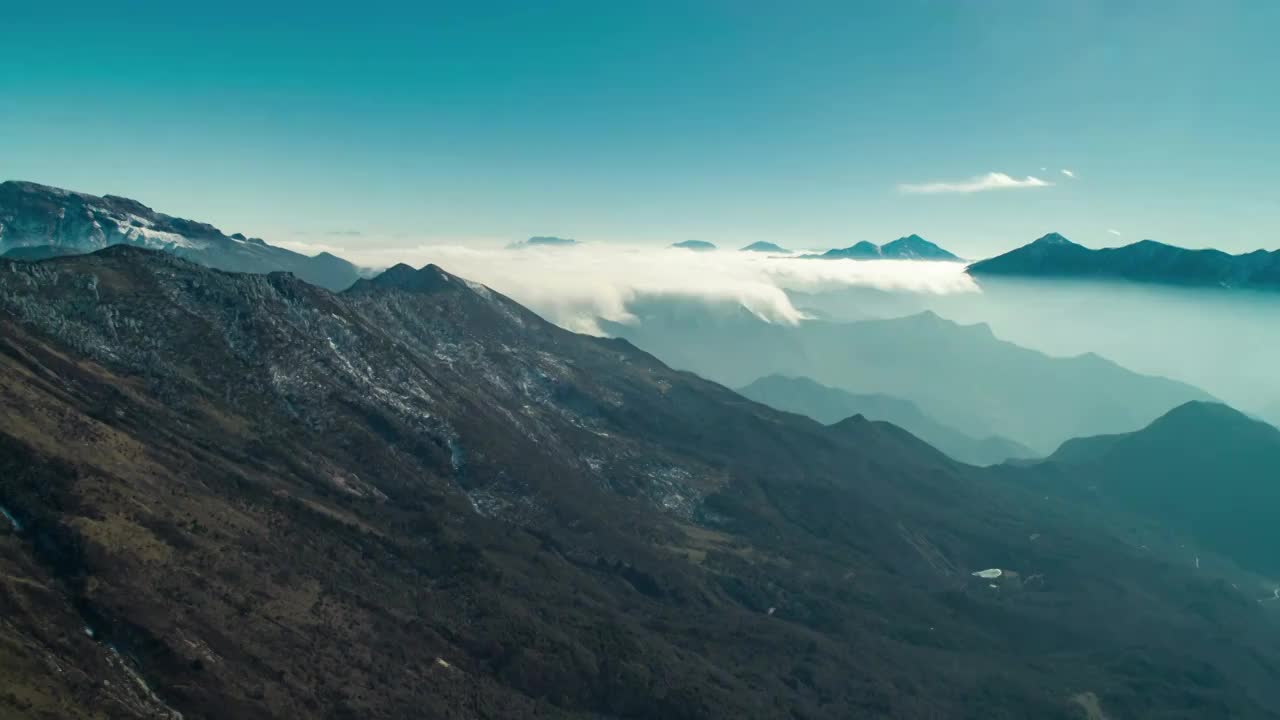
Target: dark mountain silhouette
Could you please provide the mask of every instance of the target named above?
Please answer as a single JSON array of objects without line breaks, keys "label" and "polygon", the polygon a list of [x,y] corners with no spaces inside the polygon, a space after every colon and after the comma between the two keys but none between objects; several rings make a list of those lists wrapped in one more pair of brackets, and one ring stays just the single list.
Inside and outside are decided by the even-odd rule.
[{"label": "dark mountain silhouette", "polygon": [[788,253],[790,251],[774,243],[762,241],[757,241],[739,249],[742,251],[777,253]]},{"label": "dark mountain silhouette", "polygon": [[671,247],[699,251],[710,251],[718,249],[713,243],[699,240],[687,240],[671,244]]},{"label": "dark mountain silhouette", "polygon": [[581,243],[575,239],[552,236],[533,236],[524,241],[517,242],[510,245],[509,248],[514,249],[525,247],[550,246],[573,246]]},{"label": "dark mountain silhouette", "polygon": [[861,241],[847,248],[833,249],[821,254],[802,256],[811,259],[895,259],[949,261],[960,261],[959,257],[926,240],[918,235],[912,234],[879,246],[867,241]]},{"label": "dark mountain silhouette", "polygon": [[259,273],[288,271],[309,282],[336,291],[350,286],[360,275],[354,265],[327,252],[311,257],[238,234],[227,235],[209,224],[173,217],[157,212],[135,200],[109,195],[101,197],[25,182],[11,181],[0,183],[0,255],[13,259],[35,260],[64,255],[88,253],[117,243],[165,251],[215,269]]},{"label": "dark mountain silhouette", "polygon": [[1032,458],[1035,452],[1017,442],[996,436],[974,438],[929,418],[913,402],[881,394],[857,394],[821,385],[807,378],[793,378],[775,374],[761,378],[737,391],[744,396],[780,410],[802,414],[829,425],[854,415],[862,415],[869,419],[889,422],[904,429],[955,459],[975,465],[991,465],[1013,458]]},{"label": "dark mountain silhouette", "polygon": [[[1153,561],[1089,518],[1046,511],[1037,494],[946,457],[895,426],[853,418],[830,427],[751,402],[719,385],[668,368],[625,341],[578,336],[551,325],[499,294],[436,268],[398,268],[337,295],[284,274],[242,275],[209,270],[173,256],[120,245],[90,254],[29,263],[0,260],[0,498],[6,530],[0,532],[0,714],[21,717],[296,717],[619,718],[1078,717],[1074,697],[1087,692],[1112,717],[1262,717],[1280,712],[1280,640],[1264,605],[1241,599],[1225,582]],[[972,575],[986,567],[1006,569],[998,579]]]},{"label": "dark mountain silhouette", "polygon": [[1240,255],[1232,255],[1216,250],[1191,250],[1146,240],[1117,248],[1091,249],[1075,243],[1056,233],[1050,233],[1027,245],[999,256],[969,265],[968,272],[976,276],[1027,276],[1034,277],[1121,280],[1172,285],[1280,290],[1280,251],[1269,252],[1262,250]]},{"label": "dark mountain silhouette", "polygon": [[1280,575],[1280,561],[1274,550],[1280,543],[1280,529],[1275,520],[1280,508],[1280,430],[1221,404],[1196,402],[1180,406],[1139,431],[1126,434],[1073,439],[1044,461],[1081,487],[1087,487],[1107,503],[1154,520],[1171,530],[1194,539],[1203,547],[1229,557],[1242,566],[1271,576]]},{"label": "dark mountain silhouette", "polygon": [[911,401],[929,417],[974,437],[998,436],[1010,439],[1046,456],[1067,439],[1104,432],[1126,432],[1138,429],[1186,401],[1213,399],[1201,390],[1179,382],[1135,373],[1093,354],[1055,358],[996,338],[986,324],[963,326],[928,312],[901,318],[843,322],[812,320],[793,325],[766,322],[742,307],[724,310],[667,299],[639,299],[628,307],[637,320],[628,324],[601,322],[604,332],[625,338],[676,367],[736,388],[770,374],[806,377],[824,385],[859,394],[884,394]]}]

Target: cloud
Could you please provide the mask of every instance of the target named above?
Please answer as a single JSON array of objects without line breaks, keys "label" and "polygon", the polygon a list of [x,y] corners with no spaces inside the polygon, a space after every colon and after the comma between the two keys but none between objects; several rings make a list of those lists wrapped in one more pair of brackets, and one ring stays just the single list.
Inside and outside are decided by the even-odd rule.
[{"label": "cloud", "polygon": [[1045,187],[1053,184],[1034,176],[1028,176],[1021,179],[999,172],[991,172],[970,179],[956,182],[933,182],[917,184],[901,184],[897,186],[900,192],[914,194],[971,193],[993,190]]},{"label": "cloud", "polygon": [[1121,232],[1115,229],[1107,228],[1106,232],[1117,237],[1123,236]]},{"label": "cloud", "polygon": [[1065,176],[1074,180],[1076,177],[1075,173],[1071,170],[1067,169],[1061,169],[1060,172]]},{"label": "cloud", "polygon": [[313,256],[323,252],[328,252],[332,254],[341,255],[347,251],[342,247],[325,243],[316,243],[293,240],[278,240],[274,239],[269,241],[271,245],[278,246],[304,255]]},{"label": "cloud", "polygon": [[598,318],[624,323],[633,319],[628,307],[639,298],[658,297],[695,300],[709,304],[739,304],[767,321],[794,325],[805,317],[793,304],[786,291],[820,292],[848,287],[868,287],[905,293],[942,294],[978,292],[978,287],[965,272],[962,263],[897,261],[801,260],[793,256],[723,250],[696,254],[676,249],[605,243],[585,243],[570,247],[538,246],[514,250],[445,244],[426,244],[411,248],[352,248],[341,255],[365,267],[385,267],[400,261],[418,267],[432,262],[457,275],[482,283],[517,300],[553,322],[572,330],[599,334]]},{"label": "cloud", "polygon": [[363,231],[352,229],[339,229],[337,230],[331,230],[324,233],[329,236],[356,237],[363,236]]}]

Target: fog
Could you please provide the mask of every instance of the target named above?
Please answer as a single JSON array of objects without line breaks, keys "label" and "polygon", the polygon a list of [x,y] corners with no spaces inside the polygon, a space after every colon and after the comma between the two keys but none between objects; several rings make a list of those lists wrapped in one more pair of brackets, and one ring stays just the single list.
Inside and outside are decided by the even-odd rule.
[{"label": "fog", "polygon": [[1173,378],[1194,384],[1243,411],[1256,414],[1275,424],[1280,421],[1280,294],[1216,289],[1196,289],[1095,282],[982,280],[982,292],[944,298],[917,296],[911,299],[959,322],[987,322],[1001,338],[1058,356],[1094,352],[1139,372]]},{"label": "fog", "polygon": [[630,245],[585,243],[573,246],[480,249],[455,245],[430,245],[382,250],[345,250],[356,261],[373,268],[403,261],[416,266],[431,263],[505,293],[562,326],[580,332],[603,334],[600,321],[633,322],[632,306],[641,298],[670,298],[717,306],[743,306],[767,322],[791,325],[811,319],[852,320],[910,315],[927,309],[962,323],[987,322],[998,337],[1060,357],[1093,352],[1137,371],[1188,382],[1245,411],[1280,423],[1280,329],[1280,295],[1211,289],[1186,289],[1090,282],[983,280],[980,285],[965,273],[963,264],[942,262],[822,260],[723,249],[707,252]]}]

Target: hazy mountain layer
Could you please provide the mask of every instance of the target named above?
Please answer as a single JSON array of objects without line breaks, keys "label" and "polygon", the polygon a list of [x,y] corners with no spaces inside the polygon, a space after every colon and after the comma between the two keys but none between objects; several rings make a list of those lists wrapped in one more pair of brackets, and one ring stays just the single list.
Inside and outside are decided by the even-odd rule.
[{"label": "hazy mountain layer", "polygon": [[794,326],[764,322],[747,311],[717,312],[714,308],[668,300],[634,302],[635,323],[603,323],[606,332],[629,339],[670,364],[736,388],[773,373],[807,377],[825,385],[861,394],[885,394],[909,400],[937,421],[976,437],[1003,436],[1046,455],[1067,439],[1086,435],[1137,430],[1172,408],[1187,401],[1210,399],[1206,393],[1183,383],[1137,374],[1093,354],[1067,358],[1053,357],[997,339],[986,325],[961,326],[928,312],[903,318],[842,323],[809,320]]},{"label": "hazy mountain layer", "polygon": [[[1219,580],[1145,556],[1104,527],[979,469],[958,465],[893,425],[851,419],[830,427],[750,402],[720,386],[668,368],[624,341],[577,336],[550,325],[500,295],[434,268],[397,267],[338,296],[285,275],[228,275],[158,253],[118,247],[34,264],[0,261],[0,501],[11,531],[0,535],[0,715],[163,717],[169,707],[189,718],[344,717],[753,718],[1078,717],[1082,692],[1113,717],[1271,717],[1280,711],[1280,641],[1263,606]],[[997,579],[972,573],[1001,567]]]},{"label": "hazy mountain layer", "polygon": [[210,267],[232,271],[262,273],[286,270],[311,283],[334,290],[346,289],[359,277],[354,265],[327,252],[310,257],[237,234],[227,235],[211,225],[161,214],[134,200],[109,195],[99,197],[26,182],[0,182],[0,256],[16,259],[36,259],[91,252],[111,245],[123,244],[165,251]]},{"label": "hazy mountain layer", "polygon": [[737,390],[744,396],[780,410],[805,415],[825,424],[832,424],[854,415],[862,415],[868,419],[888,422],[903,428],[957,460],[976,465],[991,465],[1013,458],[1035,457],[1034,451],[1011,440],[995,436],[977,439],[935,421],[927,416],[913,402],[881,394],[856,394],[835,388],[826,387],[806,378],[793,378],[771,374]]}]

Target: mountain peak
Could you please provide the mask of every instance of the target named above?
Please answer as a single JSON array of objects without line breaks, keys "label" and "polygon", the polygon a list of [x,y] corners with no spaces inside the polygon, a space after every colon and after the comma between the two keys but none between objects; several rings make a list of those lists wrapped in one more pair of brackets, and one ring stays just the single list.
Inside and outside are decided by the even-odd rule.
[{"label": "mountain peak", "polygon": [[1078,245],[1071,241],[1064,236],[1056,232],[1050,232],[1035,240],[1031,245]]},{"label": "mountain peak", "polygon": [[788,253],[788,250],[774,243],[763,241],[757,241],[741,248],[740,251],[759,252]]},{"label": "mountain peak", "polygon": [[360,279],[347,291],[352,293],[367,292],[378,289],[430,294],[458,287],[455,278],[435,264],[429,264],[420,269],[416,269],[404,263],[399,263],[387,269],[371,279]]},{"label": "mountain peak", "polygon": [[562,247],[575,246],[581,244],[577,239],[554,236],[532,236],[526,240],[513,243],[507,246],[510,249],[517,249],[529,247]]},{"label": "mountain peak", "polygon": [[687,240],[672,244],[670,247],[698,251],[710,251],[718,249],[715,244],[706,241],[695,240]]},{"label": "mountain peak", "polygon": [[881,249],[882,254],[887,258],[930,260],[959,260],[957,256],[950,252],[916,234],[910,234],[885,244]]}]

